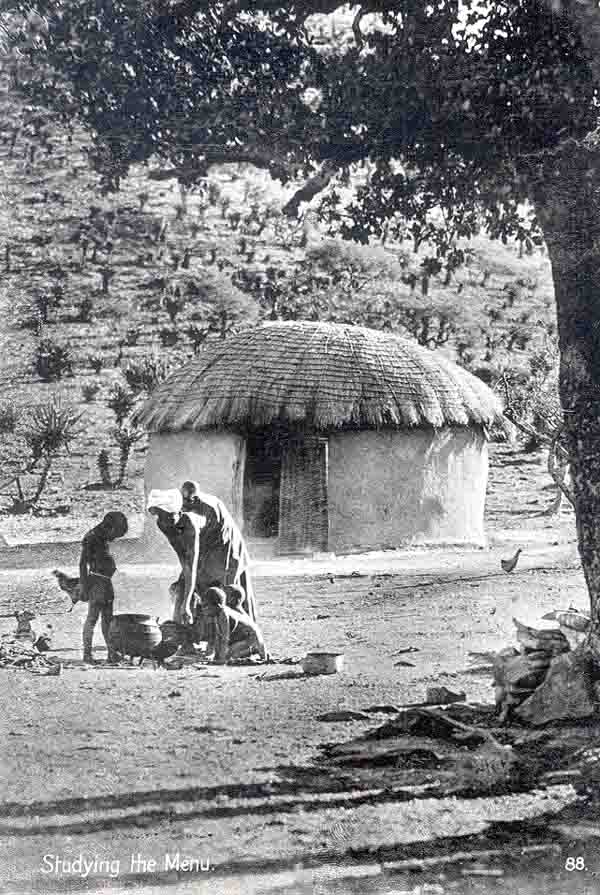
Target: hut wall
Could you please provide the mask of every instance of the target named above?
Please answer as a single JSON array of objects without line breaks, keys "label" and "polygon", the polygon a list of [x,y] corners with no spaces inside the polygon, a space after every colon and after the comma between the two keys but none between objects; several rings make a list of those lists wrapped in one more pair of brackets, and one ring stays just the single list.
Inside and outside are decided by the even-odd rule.
[{"label": "hut wall", "polygon": [[330,435],[328,488],[329,504],[329,549],[336,552],[391,548],[406,543],[484,543],[483,519],[488,467],[487,444],[482,432],[471,429],[447,429],[436,432],[417,429],[412,432],[383,431],[343,432]]},{"label": "hut wall", "polygon": [[[177,433],[151,434],[145,467],[145,495],[153,488],[166,489],[178,487],[186,480],[195,480],[208,492],[220,498],[231,511],[238,524],[242,525],[242,489],[245,452],[245,441],[242,437],[229,432],[210,431],[202,432],[184,432]],[[151,517],[146,514],[144,528],[144,540],[163,555],[175,556],[163,535],[158,531]]]}]

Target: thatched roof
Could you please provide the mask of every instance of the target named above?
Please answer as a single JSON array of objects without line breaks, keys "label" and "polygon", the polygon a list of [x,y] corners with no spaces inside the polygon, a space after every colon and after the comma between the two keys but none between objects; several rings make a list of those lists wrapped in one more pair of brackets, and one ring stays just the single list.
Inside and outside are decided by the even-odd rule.
[{"label": "thatched roof", "polygon": [[322,431],[339,428],[391,428],[490,425],[501,416],[501,407],[494,393],[480,380],[452,362],[406,338],[357,326],[304,322],[274,322],[238,333],[209,347],[159,386],[136,418],[152,431],[198,430],[215,427],[256,430],[274,423],[308,425]]}]

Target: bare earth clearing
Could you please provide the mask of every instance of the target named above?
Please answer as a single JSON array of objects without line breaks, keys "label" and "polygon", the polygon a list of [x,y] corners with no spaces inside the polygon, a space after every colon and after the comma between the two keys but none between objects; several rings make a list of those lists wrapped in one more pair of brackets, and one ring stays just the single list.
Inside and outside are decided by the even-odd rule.
[{"label": "bare earth clearing", "polygon": [[[600,892],[598,838],[585,839],[598,825],[581,819],[581,841],[569,851],[553,826],[552,815],[578,803],[574,789],[564,784],[535,792],[474,798],[396,798],[392,792],[343,789],[308,769],[316,763],[320,744],[349,739],[387,720],[384,714],[372,714],[370,720],[328,724],[315,719],[324,712],[417,702],[432,683],[466,691],[469,701],[490,703],[493,699],[489,676],[468,674],[469,652],[496,649],[513,642],[512,615],[534,623],[547,610],[570,604],[585,608],[586,593],[577,558],[572,514],[568,509],[552,520],[540,515],[553,496],[545,490],[544,457],[495,446],[489,488],[488,550],[417,550],[329,561],[277,564],[277,577],[258,577],[257,588],[262,624],[275,657],[298,657],[314,646],[340,647],[346,654],[346,670],[333,677],[300,677],[293,665],[155,672],[150,667],[85,669],[79,665],[81,610],[65,615],[66,602],[45,569],[1,573],[1,613],[11,606],[37,604],[56,628],[55,650],[69,664],[60,677],[37,677],[25,671],[1,671],[2,787],[0,878],[5,892],[122,891],[137,883],[146,891],[340,893],[540,892]],[[116,611],[145,610],[164,617],[168,611],[166,588],[174,568],[129,566],[118,572]],[[113,872],[91,872],[87,880],[72,872],[42,873],[44,854],[72,860],[79,856],[113,862]],[[455,851],[496,850],[504,840],[502,858],[469,865],[469,874],[438,859]],[[510,578],[499,571],[499,559],[518,543],[526,547],[520,564]],[[165,855],[211,862],[211,870],[165,869]],[[586,871],[568,873],[563,869],[567,855],[585,855]],[[155,869],[130,862],[137,854],[156,861]],[[412,874],[411,859],[436,856]],[[494,822],[528,820],[530,824],[498,828]],[[396,665],[399,659],[411,660],[413,667]],[[417,651],[398,655],[408,645]]]}]

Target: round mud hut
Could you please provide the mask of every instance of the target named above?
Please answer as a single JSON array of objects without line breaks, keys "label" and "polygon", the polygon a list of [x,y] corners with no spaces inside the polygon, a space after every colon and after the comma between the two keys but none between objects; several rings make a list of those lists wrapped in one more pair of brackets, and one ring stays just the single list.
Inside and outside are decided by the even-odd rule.
[{"label": "round mud hut", "polygon": [[241,332],[210,346],[160,385],[137,417],[151,432],[145,477],[145,489],[175,487],[190,478],[226,502],[248,539],[270,539],[276,553],[349,552],[392,548],[411,543],[483,543],[483,520],[488,468],[486,429],[502,415],[498,399],[484,383],[437,352],[423,348],[410,339],[351,325],[304,322],[274,322]]}]

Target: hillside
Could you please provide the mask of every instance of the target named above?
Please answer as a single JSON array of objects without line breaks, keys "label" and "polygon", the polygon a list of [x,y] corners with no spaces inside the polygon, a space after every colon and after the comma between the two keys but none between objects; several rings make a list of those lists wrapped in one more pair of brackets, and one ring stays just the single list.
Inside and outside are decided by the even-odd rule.
[{"label": "hillside", "polygon": [[[291,224],[279,212],[295,187],[282,188],[263,173],[241,168],[213,169],[201,189],[183,193],[174,181],[151,180],[145,168],[134,171],[117,194],[103,195],[89,161],[89,144],[83,132],[58,126],[22,101],[4,78],[0,85],[2,207],[0,211],[0,310],[6,323],[0,333],[2,401],[28,407],[56,395],[82,413],[79,436],[52,472],[42,506],[65,506],[65,516],[35,520],[3,516],[0,530],[12,537],[40,538],[39,531],[79,536],[82,523],[116,504],[135,514],[141,509],[144,440],[135,446],[124,487],[115,492],[84,489],[99,480],[98,453],[107,449],[113,473],[118,464],[118,449],[110,433],[116,419],[106,404],[114,385],[124,382],[122,370],[149,361],[166,368],[189,357],[205,340],[218,339],[232,328],[251,324],[274,313],[398,327],[409,318],[416,327],[432,323],[434,341],[441,319],[448,322],[442,348],[475,370],[495,370],[510,362],[527,370],[528,358],[554,330],[553,294],[548,261],[542,250],[520,256],[516,247],[478,238],[469,245],[467,263],[446,284],[441,276],[425,283],[409,246],[388,244],[384,247],[341,246],[319,228],[312,213]],[[34,366],[42,339],[66,348],[72,369],[54,381],[43,381]],[[9,475],[0,486],[1,503],[8,506],[13,489]],[[2,439],[4,470],[9,471],[10,435]],[[231,274],[246,292],[231,285]]]}]

